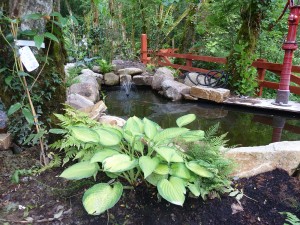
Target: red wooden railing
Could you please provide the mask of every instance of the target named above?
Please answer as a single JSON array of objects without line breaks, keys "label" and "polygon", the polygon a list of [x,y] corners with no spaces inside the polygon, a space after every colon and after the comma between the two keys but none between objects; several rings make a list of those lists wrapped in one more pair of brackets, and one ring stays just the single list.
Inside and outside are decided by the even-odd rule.
[{"label": "red wooden railing", "polygon": [[[207,73],[209,70],[202,68],[197,68],[192,66],[192,62],[195,61],[211,62],[219,64],[226,64],[226,58],[206,56],[195,55],[191,54],[182,54],[174,53],[179,49],[161,49],[157,51],[149,50],[147,46],[147,38],[146,34],[142,34],[141,39],[141,62],[145,64],[152,63],[161,66],[169,66],[176,69],[187,70],[185,71]],[[257,94],[258,96],[262,96],[263,88],[278,89],[279,87],[279,83],[268,81],[265,80],[266,71],[272,72],[280,76],[282,68],[282,64],[275,63],[271,63],[264,59],[259,59],[253,62],[252,66],[256,68],[258,76],[257,76],[259,87]],[[295,83],[295,85],[290,85],[290,92],[295,94],[300,95],[300,76],[292,74],[291,77],[291,82]],[[181,65],[172,63],[168,57],[185,59],[185,65]],[[300,66],[292,66],[292,73],[300,73]]]}]

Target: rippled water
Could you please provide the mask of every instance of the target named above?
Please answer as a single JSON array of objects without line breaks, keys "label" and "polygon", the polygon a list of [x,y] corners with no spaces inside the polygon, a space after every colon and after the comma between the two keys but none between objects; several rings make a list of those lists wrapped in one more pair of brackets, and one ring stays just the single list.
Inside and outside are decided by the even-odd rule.
[{"label": "rippled water", "polygon": [[[105,102],[108,108],[108,114],[118,116],[125,118],[135,115],[141,118],[146,117],[158,123],[165,128],[172,126],[176,126],[176,119],[181,116],[189,113],[193,113],[197,115],[197,120],[188,127],[194,129],[200,129],[205,130],[219,122],[220,123],[219,134],[228,132],[229,145],[254,146],[261,145],[265,145],[275,141],[300,140],[300,120],[299,115],[274,115],[274,112],[260,111],[251,111],[235,107],[231,107],[207,102],[196,102],[192,101],[186,102],[173,102],[164,98],[147,88],[135,88],[129,92],[128,98],[125,92],[118,87],[106,89],[107,96]],[[277,128],[284,125],[283,129]]]}]

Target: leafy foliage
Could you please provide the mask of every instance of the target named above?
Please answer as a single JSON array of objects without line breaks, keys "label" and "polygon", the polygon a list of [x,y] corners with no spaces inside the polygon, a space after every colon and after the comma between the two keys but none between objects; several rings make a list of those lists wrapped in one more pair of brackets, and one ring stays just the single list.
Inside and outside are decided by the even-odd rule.
[{"label": "leafy foliage", "polygon": [[[158,192],[162,198],[174,204],[183,205],[188,188],[194,196],[201,196],[205,198],[212,191],[222,192],[224,188],[229,186],[229,173],[232,162],[224,159],[220,150],[221,138],[211,142],[206,138],[203,131],[192,131],[184,127],[196,119],[195,115],[191,114],[178,118],[177,123],[180,127],[175,127],[163,129],[156,123],[146,118],[142,119],[134,116],[128,119],[123,128],[101,125],[88,119],[84,121],[86,115],[67,108],[66,115],[55,115],[61,120],[62,130],[55,129],[57,133],[63,133],[64,138],[51,146],[65,151],[67,160],[71,158],[81,160],[68,168],[59,176],[74,180],[95,176],[98,171],[106,172],[107,176],[118,180],[112,189],[109,184],[101,183],[95,185],[85,192],[83,199],[84,206],[89,214],[97,215],[112,207],[119,199],[123,191],[123,186],[120,182],[124,180],[135,187],[141,178],[157,187]],[[100,206],[95,199],[102,200]],[[107,134],[114,138],[108,138]]]}]

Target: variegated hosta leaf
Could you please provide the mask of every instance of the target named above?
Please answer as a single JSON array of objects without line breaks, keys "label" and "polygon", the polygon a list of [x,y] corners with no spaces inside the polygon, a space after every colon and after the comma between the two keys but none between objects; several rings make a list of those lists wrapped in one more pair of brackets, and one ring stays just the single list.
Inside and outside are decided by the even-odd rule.
[{"label": "variegated hosta leaf", "polygon": [[93,186],[87,190],[84,194],[82,199],[83,205],[88,214],[93,215],[99,215],[107,210],[111,208],[118,202],[122,195],[123,191],[123,187],[121,183],[117,181],[112,188],[109,184],[105,183],[100,183]]},{"label": "variegated hosta leaf", "polygon": [[200,184],[199,186],[199,181],[195,181],[194,183],[188,183],[187,188],[188,186],[188,188],[192,193],[194,196],[199,197],[201,193]]},{"label": "variegated hosta leaf", "polygon": [[171,166],[170,174],[173,176],[189,180],[191,176],[190,170],[186,167],[184,163],[173,163]]},{"label": "variegated hosta leaf", "polygon": [[187,114],[189,115],[185,115],[181,117],[176,120],[176,125],[177,123],[178,127],[182,127],[189,124],[195,120],[196,118],[195,114]]},{"label": "variegated hosta leaf", "polygon": [[158,158],[154,157],[155,158],[152,158],[148,156],[143,156],[139,158],[139,165],[144,174],[144,178],[147,178],[153,172],[160,162]]},{"label": "variegated hosta leaf", "polygon": [[80,162],[73,165],[64,170],[60,176],[61,177],[71,180],[77,180],[90,177],[97,174],[97,172],[99,169],[99,165],[96,163],[91,163],[88,161],[82,161],[84,162]]},{"label": "variegated hosta leaf", "polygon": [[179,137],[182,139],[187,142],[195,142],[203,139],[205,134],[205,132],[201,130],[197,130],[193,131],[190,131],[185,134]]},{"label": "variegated hosta leaf", "polygon": [[187,168],[196,174],[202,177],[210,178],[214,176],[212,172],[211,172],[207,169],[201,166],[195,161],[189,161],[191,162],[187,162],[186,165]]},{"label": "variegated hosta leaf", "polygon": [[153,139],[155,135],[156,135],[158,131],[157,128],[157,124],[150,120],[146,118],[143,119],[144,125],[144,131],[146,135],[149,139]]},{"label": "variegated hosta leaf", "polygon": [[157,143],[158,142],[164,141],[170,139],[172,139],[184,134],[190,130],[186,128],[182,128],[178,127],[179,128],[174,127],[176,128],[169,128],[165,129],[158,133],[154,136],[153,141]]},{"label": "variegated hosta leaf", "polygon": [[139,118],[135,116],[132,117],[133,119],[137,124],[139,128],[140,133],[143,134],[144,132],[144,125],[143,121]]},{"label": "variegated hosta leaf", "polygon": [[124,132],[129,131],[131,132],[133,136],[136,135],[140,135],[144,132],[143,131],[140,126],[140,125],[135,118],[131,117],[126,121],[126,123],[123,128]]},{"label": "variegated hosta leaf", "polygon": [[164,159],[169,163],[170,162],[184,162],[184,161],[181,155],[178,154],[174,148],[166,146],[162,146],[160,147],[156,147],[154,148],[157,153]]},{"label": "variegated hosta leaf", "polygon": [[149,183],[155,186],[157,186],[158,182],[163,179],[166,179],[168,175],[163,175],[157,174],[153,172],[153,173],[150,174],[146,179]]},{"label": "variegated hosta leaf", "polygon": [[94,154],[94,155],[91,159],[90,161],[91,163],[96,162],[100,162],[102,163],[104,159],[105,159],[111,156],[115,155],[120,154],[119,152],[113,149],[106,148],[101,150],[100,150]]},{"label": "variegated hosta leaf", "polygon": [[165,175],[169,174],[169,166],[166,164],[158,164],[154,171],[156,174]]},{"label": "variegated hosta leaf", "polygon": [[131,160],[131,159],[128,155],[124,154],[117,154],[119,155],[114,155],[105,159],[104,159],[102,164],[103,166],[103,170],[107,172],[115,173],[127,171],[136,167],[138,163],[139,162],[135,159]]},{"label": "variegated hosta leaf", "polygon": [[177,191],[184,192],[182,193],[186,194],[186,187],[185,187],[187,183],[187,182],[182,179],[177,177],[171,176],[169,179],[169,180],[173,185],[174,183],[175,188],[179,190]]},{"label": "variegated hosta leaf", "polygon": [[113,146],[119,144],[121,140],[120,136],[112,132],[105,129],[99,128],[95,129],[95,130],[99,136],[100,137],[99,142],[104,146]]},{"label": "variegated hosta leaf", "polygon": [[170,181],[166,179],[163,179],[158,182],[157,187],[159,194],[166,200],[173,204],[182,206],[185,200],[185,195],[179,180],[177,180],[181,178],[176,178],[178,179],[170,179]]},{"label": "variegated hosta leaf", "polygon": [[100,139],[100,138],[97,132],[92,129],[86,127],[80,126],[74,126],[69,128],[73,136],[78,140],[86,143],[89,142],[99,143]]},{"label": "variegated hosta leaf", "polygon": [[122,129],[118,127],[114,127],[106,125],[104,127],[103,124],[101,128],[115,134],[116,135],[121,139],[123,138],[123,131]]}]

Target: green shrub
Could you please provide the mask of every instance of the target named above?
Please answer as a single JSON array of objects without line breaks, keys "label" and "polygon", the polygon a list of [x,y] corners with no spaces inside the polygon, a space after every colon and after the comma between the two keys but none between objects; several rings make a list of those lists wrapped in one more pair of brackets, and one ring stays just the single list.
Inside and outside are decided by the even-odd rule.
[{"label": "green shrub", "polygon": [[108,63],[105,59],[100,59],[96,61],[98,64],[100,68],[101,73],[107,73],[112,71],[112,64]]},{"label": "green shrub", "polygon": [[[163,129],[156,123],[146,118],[141,119],[135,116],[128,119],[123,128],[106,125],[101,125],[93,121],[82,114],[74,114],[71,110],[67,110],[67,115],[56,115],[62,122],[63,129],[52,130],[51,132],[63,134],[64,138],[51,146],[65,151],[68,158],[79,159],[79,162],[65,169],[60,176],[70,180],[77,180],[96,176],[99,171],[103,172],[109,177],[114,179],[113,183],[97,183],[85,192],[82,199],[84,207],[89,214],[98,215],[115,205],[123,194],[123,186],[122,181],[126,180],[130,185],[135,186],[140,179],[157,187],[158,192],[161,197],[173,204],[183,206],[188,190],[192,196],[205,198],[212,191],[223,192],[225,188],[231,186],[228,179],[229,169],[231,162],[223,157],[220,151],[220,146],[214,145],[206,139],[204,130],[191,130],[184,127],[196,119],[195,114],[189,114],[176,119],[177,127]],[[197,154],[198,151],[205,154]]]}]

